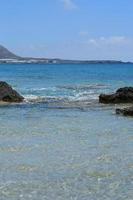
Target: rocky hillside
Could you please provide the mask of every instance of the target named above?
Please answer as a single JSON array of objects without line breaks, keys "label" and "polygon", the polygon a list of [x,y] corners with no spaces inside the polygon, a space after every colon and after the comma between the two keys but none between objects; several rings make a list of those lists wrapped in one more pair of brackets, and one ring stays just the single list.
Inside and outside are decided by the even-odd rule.
[{"label": "rocky hillside", "polygon": [[17,56],[1,45],[0,46],[0,59],[16,59],[19,57]]}]

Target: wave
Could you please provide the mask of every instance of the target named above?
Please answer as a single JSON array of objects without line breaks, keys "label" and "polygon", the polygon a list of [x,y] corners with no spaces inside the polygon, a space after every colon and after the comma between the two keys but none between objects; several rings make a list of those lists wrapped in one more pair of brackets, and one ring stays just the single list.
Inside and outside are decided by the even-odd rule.
[{"label": "wave", "polygon": [[88,107],[93,104],[93,105],[97,103],[98,101],[98,96],[96,95],[90,95],[89,97],[83,96],[85,97],[81,96],[74,96],[76,97],[72,96],[66,97],[48,96],[38,96],[32,95],[28,95],[26,96],[25,97],[25,103],[33,103],[31,104],[41,103],[45,104],[49,107],[60,107],[64,108],[69,107],[76,107],[74,108],[81,107]]},{"label": "wave", "polygon": [[81,85],[70,85],[56,86],[61,89],[74,90],[82,90],[97,89],[108,88],[108,86],[103,84],[85,84]]},{"label": "wave", "polygon": [[25,100],[23,101],[31,103],[43,103],[41,102],[46,103],[50,103],[60,101],[67,99],[67,98],[58,97],[54,96],[56,97],[46,96],[42,96],[30,95],[26,95],[24,96]]},{"label": "wave", "polygon": [[108,85],[100,84],[81,84],[77,85],[73,84],[75,85],[59,85],[51,87],[47,87],[33,88],[25,88],[26,91],[34,92],[39,91],[45,91],[43,92],[48,91],[55,91],[53,92],[57,91],[70,90],[74,91],[79,90],[83,91],[83,90],[85,91],[99,89],[108,89],[109,87]]},{"label": "wave", "polygon": [[40,88],[34,88],[30,90],[33,91],[48,91],[48,90],[52,91],[56,91],[58,89],[55,87],[44,87]]},{"label": "wave", "polygon": [[82,85],[66,85],[62,86],[50,87],[44,88],[46,87],[36,88],[31,89],[26,93],[29,95],[25,95],[25,103],[33,103],[31,104],[41,103],[45,104],[49,107],[60,107],[64,108],[69,107],[90,107],[90,106],[98,104],[98,98],[101,91],[104,91],[109,88],[108,87],[107,85],[99,84],[92,84],[94,85],[89,84],[86,84]]}]

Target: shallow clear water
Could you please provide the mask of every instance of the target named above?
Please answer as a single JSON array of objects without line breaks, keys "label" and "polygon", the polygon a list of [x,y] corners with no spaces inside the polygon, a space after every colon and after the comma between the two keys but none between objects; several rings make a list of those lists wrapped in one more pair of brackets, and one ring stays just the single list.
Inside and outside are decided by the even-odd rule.
[{"label": "shallow clear water", "polygon": [[25,96],[25,103],[18,105],[8,105],[0,107],[0,200],[16,200],[20,199],[25,200],[53,200],[89,200],[132,200],[133,194],[133,118],[127,118],[115,115],[115,106],[102,105],[98,104],[98,95],[102,92],[111,92],[122,86],[133,86],[133,65],[99,65],[0,65],[0,80],[4,80],[10,83],[11,85]]}]

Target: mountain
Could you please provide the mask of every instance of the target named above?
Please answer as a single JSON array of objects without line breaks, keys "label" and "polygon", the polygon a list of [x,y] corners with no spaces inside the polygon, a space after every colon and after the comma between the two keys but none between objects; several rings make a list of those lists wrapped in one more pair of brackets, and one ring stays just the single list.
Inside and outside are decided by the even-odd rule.
[{"label": "mountain", "polygon": [[36,64],[40,63],[45,64],[117,64],[121,63],[125,64],[126,63],[131,63],[129,62],[125,62],[114,60],[69,60],[54,58],[55,59],[45,58],[39,58],[25,57],[21,57],[16,55],[3,46],[1,44],[0,46],[0,63],[24,63],[31,64],[29,63],[33,64],[32,63]]},{"label": "mountain", "polygon": [[0,45],[0,59],[15,59],[20,58],[18,56],[14,54],[4,47],[5,46]]}]

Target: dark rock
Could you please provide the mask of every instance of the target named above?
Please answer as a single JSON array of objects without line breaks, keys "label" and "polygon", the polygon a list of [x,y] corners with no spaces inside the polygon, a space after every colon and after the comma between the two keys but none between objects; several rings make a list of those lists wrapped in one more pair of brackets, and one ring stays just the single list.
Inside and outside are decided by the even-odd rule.
[{"label": "dark rock", "polygon": [[112,94],[101,94],[99,97],[99,102],[102,103],[107,104],[111,103],[109,104],[125,103],[133,103],[133,87],[123,87],[125,88],[121,88],[116,91],[116,93]]},{"label": "dark rock", "polygon": [[125,116],[133,116],[133,106],[131,107],[120,109],[116,109],[116,114],[121,114]]},{"label": "dark rock", "polygon": [[21,96],[18,92],[13,89],[12,88],[12,87],[5,82],[1,81],[0,82],[0,101],[9,102],[13,102],[11,103],[15,102],[19,102],[18,103],[23,101],[24,99],[25,98]]}]

